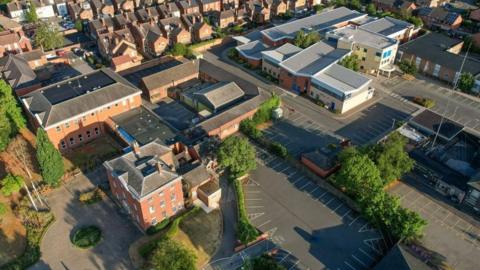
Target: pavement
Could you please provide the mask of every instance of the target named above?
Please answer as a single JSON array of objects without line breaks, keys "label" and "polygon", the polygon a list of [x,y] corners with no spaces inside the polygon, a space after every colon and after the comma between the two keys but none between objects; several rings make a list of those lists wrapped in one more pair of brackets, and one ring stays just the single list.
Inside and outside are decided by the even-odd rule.
[{"label": "pavement", "polygon": [[423,246],[437,253],[440,257],[444,257],[449,265],[454,269],[478,269],[478,264],[480,256],[480,228],[479,223],[464,217],[454,209],[444,204],[433,199],[420,189],[405,183],[401,182],[389,190],[390,193],[399,197],[403,206],[412,210],[420,214],[428,223],[425,229],[424,237],[420,240]]},{"label": "pavement", "polygon": [[374,81],[375,88],[380,90],[395,98],[403,98],[409,100],[416,96],[429,98],[435,100],[436,104],[431,110],[463,125],[480,135],[480,99],[457,91],[452,91],[452,86],[446,85],[438,81],[426,77],[418,76],[416,80],[410,81],[397,77],[389,79],[383,78],[379,78]]},{"label": "pavement", "polygon": [[[89,189],[107,180],[102,169],[96,171],[87,175],[79,175],[48,195],[47,200],[55,216],[56,220],[47,231],[41,243],[42,260],[28,269],[35,270],[60,269],[58,270],[73,269],[134,269],[129,259],[128,250],[131,243],[142,234],[128,218],[119,212],[119,208],[108,198],[93,205],[83,205],[78,200],[78,193]],[[95,225],[102,229],[102,241],[94,248],[82,250],[76,247],[71,243],[70,238],[74,229],[87,225]]]},{"label": "pavement", "polygon": [[271,241],[297,258],[296,264],[304,266],[309,269],[344,269],[351,270],[370,269],[383,256],[386,244],[382,234],[366,222],[362,217],[343,202],[332,194],[316,184],[302,171],[293,167],[283,160],[270,154],[264,150],[257,148],[257,169],[251,172],[249,180],[244,186],[245,204],[251,222],[260,230],[268,234]]}]

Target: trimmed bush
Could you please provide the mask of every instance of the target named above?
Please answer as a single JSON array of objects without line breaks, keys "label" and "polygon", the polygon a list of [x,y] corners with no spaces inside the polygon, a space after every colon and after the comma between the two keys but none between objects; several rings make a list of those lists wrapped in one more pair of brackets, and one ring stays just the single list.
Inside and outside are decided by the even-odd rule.
[{"label": "trimmed bush", "polygon": [[276,108],[280,106],[280,97],[274,94],[272,94],[272,95],[268,100],[261,104],[259,108],[253,117],[253,121],[255,125],[258,125],[266,122],[271,120],[272,115],[272,111]]},{"label": "trimmed bush", "polygon": [[254,240],[259,236],[259,232],[249,221],[245,207],[243,189],[240,180],[234,180],[234,186],[237,198],[238,215],[239,215],[238,219],[237,230],[237,238],[245,245]]},{"label": "trimmed bush", "polygon": [[89,226],[83,227],[77,230],[74,234],[71,240],[72,243],[76,246],[83,249],[90,248],[94,246],[100,241],[102,237],[102,233],[101,231],[98,227],[91,225],[93,226]]},{"label": "trimmed bush", "polygon": [[431,99],[419,97],[415,97],[412,101],[418,104],[427,108],[431,108],[435,106],[435,101]]},{"label": "trimmed bush", "polygon": [[22,177],[10,174],[8,174],[5,178],[1,180],[1,185],[2,185],[1,189],[1,193],[5,196],[9,196],[13,194],[13,193],[17,193],[22,187],[24,185],[24,181]]},{"label": "trimmed bush", "polygon": [[157,233],[168,226],[170,223],[170,222],[169,218],[165,218],[165,219],[153,226],[150,226],[146,231],[147,235],[152,235]]},{"label": "trimmed bush", "polygon": [[274,142],[270,144],[270,150],[276,155],[282,158],[286,158],[288,155],[288,150],[284,146],[277,142]]},{"label": "trimmed bush", "polygon": [[263,135],[263,133],[258,129],[257,129],[255,124],[253,120],[249,119],[244,119],[240,124],[240,131],[242,132],[251,138],[255,140],[256,140],[260,139]]},{"label": "trimmed bush", "polygon": [[105,194],[100,188],[97,187],[92,190],[85,192],[81,193],[79,197],[79,201],[87,205],[96,203],[103,200],[103,199],[106,195]]},{"label": "trimmed bush", "polygon": [[399,63],[399,68],[405,73],[411,75],[415,75],[416,71],[417,73],[417,68],[414,63],[410,62],[406,60],[402,60],[400,64]]}]

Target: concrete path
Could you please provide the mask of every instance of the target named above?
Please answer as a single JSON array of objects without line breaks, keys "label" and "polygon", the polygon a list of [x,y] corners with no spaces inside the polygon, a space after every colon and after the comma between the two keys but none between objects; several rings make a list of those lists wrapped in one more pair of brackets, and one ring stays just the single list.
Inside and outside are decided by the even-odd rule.
[{"label": "concrete path", "polygon": [[[88,190],[106,179],[101,170],[86,176],[82,174],[56,190],[48,196],[48,201],[56,218],[55,222],[47,231],[41,244],[41,250],[42,254],[41,261],[30,268],[35,270],[54,269],[126,269],[133,269],[128,254],[128,247],[134,240],[141,236],[140,232],[127,217],[120,213],[118,207],[108,198],[101,202],[88,206],[81,204],[78,200],[78,192]],[[94,248],[85,250],[74,247],[70,240],[72,229],[80,227],[86,225],[96,225],[102,229],[103,237],[102,241]]]}]

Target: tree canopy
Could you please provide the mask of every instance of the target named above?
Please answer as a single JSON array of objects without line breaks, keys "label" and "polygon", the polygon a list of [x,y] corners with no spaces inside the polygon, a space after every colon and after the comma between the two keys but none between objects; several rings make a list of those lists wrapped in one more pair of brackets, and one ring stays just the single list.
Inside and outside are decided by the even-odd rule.
[{"label": "tree canopy", "polygon": [[475,83],[475,79],[473,75],[470,73],[462,73],[459,78],[458,81],[458,87],[462,92],[469,93],[473,87]]},{"label": "tree canopy", "polygon": [[64,173],[64,165],[62,157],[60,153],[54,146],[50,141],[46,132],[42,128],[38,128],[37,133],[36,152],[36,156],[39,163],[40,168],[42,177],[45,182],[46,183],[51,186],[59,186],[60,180]]},{"label": "tree canopy", "polygon": [[10,174],[8,174],[5,178],[1,180],[1,193],[5,196],[9,196],[19,191],[22,187],[24,185],[24,181],[22,177]]},{"label": "tree canopy", "polygon": [[51,49],[62,47],[64,43],[64,38],[63,36],[54,25],[47,23],[40,23],[37,29],[34,40],[36,45],[40,46],[45,50],[53,50]]},{"label": "tree canopy", "polygon": [[402,60],[399,65],[400,70],[407,74],[413,75],[417,72],[417,68],[415,64],[412,61]]},{"label": "tree canopy", "polygon": [[407,143],[407,139],[397,132],[394,132],[388,137],[384,143],[368,147],[367,153],[370,159],[374,161],[380,173],[380,176],[383,181],[383,185],[386,185],[395,180],[400,179],[402,175],[413,170],[414,162],[409,156],[405,149]]},{"label": "tree canopy", "polygon": [[377,11],[377,10],[376,6],[372,3],[369,3],[366,7],[366,11],[368,14],[374,16],[372,15],[376,15]]},{"label": "tree canopy", "polygon": [[0,151],[2,151],[7,147],[11,137],[17,134],[20,129],[25,127],[25,119],[19,106],[13,94],[12,88],[4,80],[0,80],[0,142]]},{"label": "tree canopy", "polygon": [[219,148],[218,153],[218,161],[220,165],[224,168],[228,169],[232,176],[232,177],[236,178],[244,175],[250,171],[256,168],[255,154],[255,150],[246,138],[242,138],[235,136],[231,136],[222,142]]},{"label": "tree canopy", "polygon": [[352,54],[345,57],[339,62],[339,64],[345,67],[354,71],[358,71],[359,69],[359,59],[357,55]]},{"label": "tree canopy", "polygon": [[38,17],[36,9],[36,6],[31,2],[33,1],[28,1],[29,5],[29,6],[26,12],[25,13],[25,17],[26,21],[30,23],[34,23],[38,22]]},{"label": "tree canopy", "polygon": [[242,269],[249,270],[286,270],[286,268],[276,262],[273,258],[266,254],[262,254],[261,256],[245,261],[245,262]]},{"label": "tree canopy", "polygon": [[320,36],[317,32],[313,31],[306,34],[303,30],[299,30],[301,31],[298,31],[294,39],[294,45],[304,49],[312,45],[320,40]]},{"label": "tree canopy", "polygon": [[147,265],[148,265],[146,269],[165,270],[195,270],[196,259],[196,255],[191,251],[168,237],[164,237],[157,243],[155,248],[152,252],[148,259]]}]

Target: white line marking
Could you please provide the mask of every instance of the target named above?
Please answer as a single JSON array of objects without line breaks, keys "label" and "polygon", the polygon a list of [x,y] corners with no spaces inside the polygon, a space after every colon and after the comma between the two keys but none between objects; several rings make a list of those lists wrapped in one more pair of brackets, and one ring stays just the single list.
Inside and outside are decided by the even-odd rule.
[{"label": "white line marking", "polygon": [[345,261],[344,261],[345,264],[349,267],[354,270],[358,270],[347,262]]},{"label": "white line marking", "polygon": [[335,199],[333,196],[325,205],[326,206],[328,206],[329,203]]},{"label": "white line marking", "polygon": [[271,222],[271,220],[269,220],[257,226],[257,228],[261,227]]},{"label": "white line marking", "polygon": [[316,186],[313,190],[308,193],[312,193],[316,191],[319,187],[320,186]]},{"label": "white line marking", "polygon": [[293,266],[289,268],[289,270],[295,267],[300,261],[299,259]]},{"label": "white line marking", "polygon": [[246,206],[246,208],[262,208],[265,206]]},{"label": "white line marking", "polygon": [[248,201],[258,201],[263,200],[261,198],[257,198],[251,199],[246,198],[245,200]]},{"label": "white line marking", "polygon": [[331,213],[335,213],[336,209],[337,211],[342,205],[343,207],[343,203],[339,203],[341,204],[335,208],[335,209],[331,211]]},{"label": "white line marking", "polygon": [[302,179],[306,177],[304,176],[302,176],[293,182],[292,183],[292,184],[296,184],[298,182]]},{"label": "white line marking", "polygon": [[349,223],[349,227],[350,226],[359,218],[361,217],[359,216],[358,216],[353,220],[351,220],[353,221]]},{"label": "white line marking", "polygon": [[307,183],[299,189],[303,190],[306,186],[307,186],[312,183],[309,182],[311,181],[307,181]]},{"label": "white line marking", "polygon": [[345,214],[341,216],[343,218],[347,215],[353,210],[349,209]]},{"label": "white line marking", "polygon": [[321,196],[316,199],[319,200],[324,196],[324,195],[328,193],[328,191],[327,191],[325,192],[321,195]]},{"label": "white line marking", "polygon": [[368,268],[369,268],[364,262],[359,259],[354,255],[352,254],[351,256],[361,264],[365,267]]},{"label": "white line marking", "polygon": [[374,261],[376,261],[376,259],[374,258],[366,252],[361,248],[359,248],[360,251],[368,257]]}]

